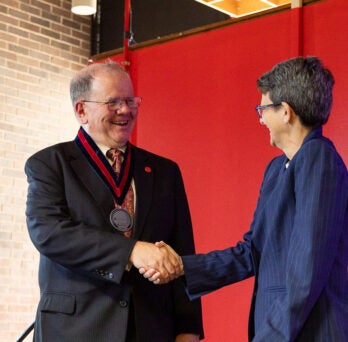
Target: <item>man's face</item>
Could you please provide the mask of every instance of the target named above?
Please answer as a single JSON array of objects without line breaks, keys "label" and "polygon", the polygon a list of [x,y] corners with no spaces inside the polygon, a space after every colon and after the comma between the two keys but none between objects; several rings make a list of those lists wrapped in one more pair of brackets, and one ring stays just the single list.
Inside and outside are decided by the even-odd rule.
[{"label": "man's face", "polygon": [[[75,108],[79,120],[87,132],[95,142],[114,148],[124,146],[129,139],[133,129],[138,112],[137,108],[131,108],[124,102],[120,109],[110,110],[107,104],[78,101]],[[106,102],[118,98],[130,97],[134,96],[131,80],[125,74],[117,72],[98,72],[93,81],[91,93],[88,99],[83,99],[85,100]]]}]

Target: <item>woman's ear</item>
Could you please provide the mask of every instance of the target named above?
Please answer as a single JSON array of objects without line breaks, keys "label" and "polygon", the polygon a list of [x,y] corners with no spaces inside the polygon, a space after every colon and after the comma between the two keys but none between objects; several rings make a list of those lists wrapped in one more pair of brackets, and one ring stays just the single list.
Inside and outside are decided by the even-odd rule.
[{"label": "woman's ear", "polygon": [[286,102],[282,102],[282,105],[284,109],[283,119],[285,124],[291,123],[294,117],[294,115],[296,115],[291,106],[287,103]]}]

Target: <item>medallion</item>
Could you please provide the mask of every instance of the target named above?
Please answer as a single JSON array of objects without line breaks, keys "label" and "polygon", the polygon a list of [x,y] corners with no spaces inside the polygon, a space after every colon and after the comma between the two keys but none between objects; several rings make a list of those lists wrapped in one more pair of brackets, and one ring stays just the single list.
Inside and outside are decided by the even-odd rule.
[{"label": "medallion", "polygon": [[110,216],[110,222],[114,228],[121,232],[126,232],[132,229],[133,224],[133,220],[131,216],[128,211],[122,208],[116,208],[111,211]]}]

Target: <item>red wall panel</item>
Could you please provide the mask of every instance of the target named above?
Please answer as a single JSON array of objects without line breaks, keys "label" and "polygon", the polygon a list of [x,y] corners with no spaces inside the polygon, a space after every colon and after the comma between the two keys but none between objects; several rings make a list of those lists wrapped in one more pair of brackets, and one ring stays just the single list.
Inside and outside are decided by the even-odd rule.
[{"label": "red wall panel", "polygon": [[[345,133],[348,129],[347,102],[346,98],[348,66],[344,57],[348,55],[347,34],[348,30],[346,17],[348,2],[341,0],[328,0],[306,6],[303,10],[303,35],[299,23],[302,13],[299,9],[279,13],[153,46],[133,51],[131,55],[131,71],[137,93],[143,98],[137,125],[136,138],[137,145],[176,160],[181,167],[189,200],[194,228],[197,252],[206,252],[213,249],[221,249],[235,244],[249,228],[265,166],[272,157],[282,153],[269,145],[269,135],[267,129],[259,125],[254,107],[261,100],[256,88],[256,79],[276,63],[295,56],[303,50],[304,55],[318,55],[334,73],[336,78],[334,105],[331,119],[325,130],[331,137],[347,163],[348,159],[348,139]],[[247,321],[253,280],[251,279],[225,288],[203,297],[204,321],[207,342],[224,341],[247,341]]]}]

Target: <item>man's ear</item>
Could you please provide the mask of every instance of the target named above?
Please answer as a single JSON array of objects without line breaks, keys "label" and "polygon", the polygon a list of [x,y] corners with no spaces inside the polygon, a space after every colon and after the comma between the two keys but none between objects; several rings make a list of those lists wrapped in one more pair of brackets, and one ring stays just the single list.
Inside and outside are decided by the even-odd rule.
[{"label": "man's ear", "polygon": [[85,106],[83,102],[81,101],[77,101],[75,104],[75,113],[78,120],[80,124],[87,124],[88,122],[87,116],[85,112]]}]

